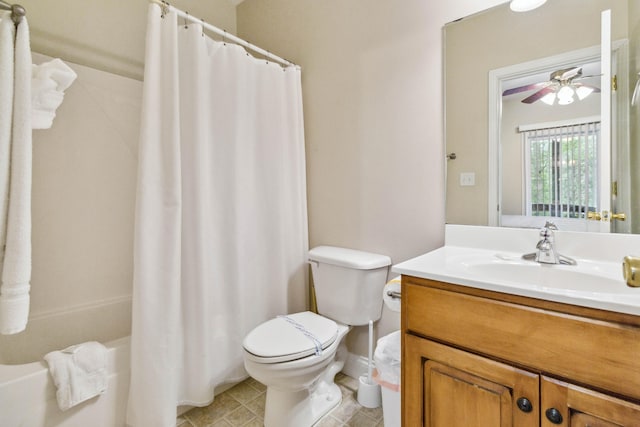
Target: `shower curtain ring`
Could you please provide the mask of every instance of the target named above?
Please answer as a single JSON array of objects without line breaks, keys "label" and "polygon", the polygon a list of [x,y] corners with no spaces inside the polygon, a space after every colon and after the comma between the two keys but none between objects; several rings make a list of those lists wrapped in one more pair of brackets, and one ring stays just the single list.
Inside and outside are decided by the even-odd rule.
[{"label": "shower curtain ring", "polygon": [[188,29],[188,23],[187,18],[189,15],[188,11],[185,11],[185,15],[187,16],[183,17],[184,21],[184,28],[187,29]]},{"label": "shower curtain ring", "polygon": [[201,36],[203,37],[205,36],[204,32],[205,20],[201,18],[202,25],[202,29]]},{"label": "shower curtain ring", "polygon": [[226,30],[223,29],[223,45],[226,46],[226,32],[227,34]]},{"label": "shower curtain ring", "polygon": [[161,18],[163,18],[168,14],[170,10],[169,8],[170,4],[167,2],[163,0],[162,0],[161,9]]}]

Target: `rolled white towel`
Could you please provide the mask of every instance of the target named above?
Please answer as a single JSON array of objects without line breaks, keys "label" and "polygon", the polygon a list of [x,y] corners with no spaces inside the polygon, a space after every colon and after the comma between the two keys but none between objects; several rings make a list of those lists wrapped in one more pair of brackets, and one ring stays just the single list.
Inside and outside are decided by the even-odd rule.
[{"label": "rolled white towel", "polygon": [[47,129],[51,127],[56,114],[56,110],[61,104],[64,98],[64,92],[73,82],[77,78],[77,74],[66,64],[61,60],[57,58],[50,61],[37,65],[34,64],[32,70],[32,123],[33,129]]},{"label": "rolled white towel", "polygon": [[107,385],[106,357],[107,350],[102,344],[94,341],[72,346],[60,351],[53,351],[44,356],[49,366],[49,371],[57,388],[56,396],[59,407],[64,411],[74,406],[106,391]]}]

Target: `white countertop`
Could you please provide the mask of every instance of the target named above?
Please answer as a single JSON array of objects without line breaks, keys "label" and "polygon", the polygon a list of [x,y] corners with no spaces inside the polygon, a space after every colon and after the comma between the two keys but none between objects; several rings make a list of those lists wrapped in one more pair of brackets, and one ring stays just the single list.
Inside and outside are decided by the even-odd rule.
[{"label": "white countertop", "polygon": [[[578,266],[558,265],[547,265],[520,259],[524,251],[502,250],[489,243],[489,248],[483,248],[476,242],[470,242],[468,246],[455,246],[449,243],[453,240],[449,239],[445,246],[428,253],[395,265],[392,270],[396,273],[472,287],[487,290],[629,314],[640,315],[640,288],[632,288],[627,286],[622,276],[622,263],[609,255],[604,261],[578,257],[574,254],[559,252],[576,260]],[[536,243],[534,239],[528,252],[532,252]],[[602,236],[597,236],[598,244],[602,245]],[[604,245],[599,249],[611,254]],[[526,236],[532,236],[529,231]],[[455,243],[461,243],[458,238]],[[459,234],[459,229],[454,233]]]}]

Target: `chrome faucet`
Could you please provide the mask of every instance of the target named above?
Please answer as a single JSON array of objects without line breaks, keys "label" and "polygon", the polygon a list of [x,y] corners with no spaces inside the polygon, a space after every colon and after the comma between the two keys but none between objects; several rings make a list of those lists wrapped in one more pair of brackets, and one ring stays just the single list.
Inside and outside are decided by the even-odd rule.
[{"label": "chrome faucet", "polygon": [[559,230],[553,222],[547,221],[544,226],[540,231],[540,237],[541,237],[536,246],[537,251],[532,253],[523,255],[522,258],[528,260],[533,260],[539,263],[546,264],[558,264],[577,265],[576,261],[568,257],[559,254],[555,248],[554,231]]}]

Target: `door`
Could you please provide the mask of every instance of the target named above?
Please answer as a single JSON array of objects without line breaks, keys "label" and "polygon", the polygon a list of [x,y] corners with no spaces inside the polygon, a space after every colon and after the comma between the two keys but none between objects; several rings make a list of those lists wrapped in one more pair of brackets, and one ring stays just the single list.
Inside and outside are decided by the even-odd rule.
[{"label": "door", "polygon": [[541,380],[541,427],[548,427],[636,427],[640,426],[640,405],[635,404],[571,384],[543,376]]},{"label": "door", "polygon": [[539,397],[539,375],[438,343],[410,335],[404,334],[403,355],[402,404],[403,418],[402,425],[411,426],[440,427],[467,427],[471,426],[496,427],[538,427],[540,418]]},{"label": "door", "polygon": [[600,183],[599,188],[600,204],[600,208],[603,213],[606,212],[604,220],[599,223],[601,232],[611,232],[611,224],[608,217],[611,210],[611,149],[612,127],[612,47],[611,24],[611,10],[602,11],[601,25],[601,129],[599,153],[600,167]]}]

